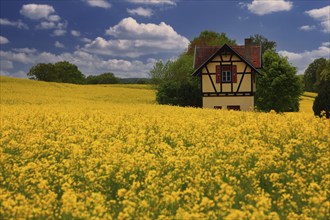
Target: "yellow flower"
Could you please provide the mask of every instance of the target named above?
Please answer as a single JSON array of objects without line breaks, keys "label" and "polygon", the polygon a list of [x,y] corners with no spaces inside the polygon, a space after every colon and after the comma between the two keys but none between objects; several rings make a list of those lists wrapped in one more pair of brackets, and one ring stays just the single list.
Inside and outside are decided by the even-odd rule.
[{"label": "yellow flower", "polygon": [[155,92],[150,85],[77,85],[39,82],[28,80],[1,77],[0,188],[0,216],[5,219],[30,219],[34,218],[69,219],[254,219],[314,219],[329,219],[330,204],[327,200],[330,186],[330,151],[329,147],[330,135],[329,120],[304,113],[288,113],[230,112],[223,110],[185,108],[155,104]]}]

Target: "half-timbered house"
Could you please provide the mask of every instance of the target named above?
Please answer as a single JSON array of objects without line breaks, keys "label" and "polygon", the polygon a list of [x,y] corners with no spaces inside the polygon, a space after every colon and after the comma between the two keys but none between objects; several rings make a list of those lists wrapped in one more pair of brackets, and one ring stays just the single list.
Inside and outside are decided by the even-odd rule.
[{"label": "half-timbered house", "polygon": [[199,76],[201,80],[201,89],[203,100],[203,107],[206,108],[232,109],[237,110],[253,110],[254,106],[254,95],[256,91],[256,75],[261,75],[258,69],[261,68],[261,45],[253,45],[251,39],[245,39],[245,45],[241,46],[234,45],[232,46],[226,44],[221,46],[196,47],[195,50],[194,66],[195,70],[193,74],[195,76]]}]

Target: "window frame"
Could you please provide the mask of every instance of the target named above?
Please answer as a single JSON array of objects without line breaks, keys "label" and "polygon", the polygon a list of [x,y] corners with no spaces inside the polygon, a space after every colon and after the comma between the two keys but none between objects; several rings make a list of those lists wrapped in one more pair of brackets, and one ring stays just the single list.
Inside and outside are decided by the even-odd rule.
[{"label": "window frame", "polygon": [[223,67],[222,65],[221,72],[221,79],[222,83],[231,83],[232,81],[232,70],[231,65],[224,65]]}]

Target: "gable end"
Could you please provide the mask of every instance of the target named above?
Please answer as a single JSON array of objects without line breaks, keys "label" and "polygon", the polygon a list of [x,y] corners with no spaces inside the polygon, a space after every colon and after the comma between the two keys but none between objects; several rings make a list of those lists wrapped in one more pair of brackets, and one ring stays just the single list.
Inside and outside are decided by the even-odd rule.
[{"label": "gable end", "polygon": [[195,48],[194,66],[195,72],[194,70],[193,76],[196,76],[200,74],[202,69],[211,61],[218,55],[229,52],[229,53],[234,54],[237,56],[244,62],[253,70],[257,73],[257,74],[262,75],[257,68],[262,66],[261,65],[261,58],[260,60],[261,47],[259,46],[253,46],[253,48],[251,48],[251,57],[252,63],[249,61],[244,57],[245,53],[245,51],[244,46],[232,46],[232,47],[226,44],[221,47],[211,46],[207,47]]}]

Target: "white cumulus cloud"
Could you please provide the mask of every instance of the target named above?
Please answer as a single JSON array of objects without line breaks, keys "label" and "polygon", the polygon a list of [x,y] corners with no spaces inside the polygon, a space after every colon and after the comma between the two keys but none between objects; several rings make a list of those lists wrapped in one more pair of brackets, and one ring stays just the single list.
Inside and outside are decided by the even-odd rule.
[{"label": "white cumulus cloud", "polygon": [[56,23],[47,21],[43,21],[38,25],[35,27],[38,29],[51,29],[56,28]]},{"label": "white cumulus cloud", "polygon": [[15,48],[13,49],[12,50],[19,53],[25,53],[29,54],[30,53],[34,53],[38,51],[34,48]]},{"label": "white cumulus cloud", "polygon": [[47,29],[45,30],[49,29],[64,30],[67,28],[68,23],[66,21],[62,22],[45,21],[41,21],[36,27],[36,29]]},{"label": "white cumulus cloud", "polygon": [[71,35],[77,37],[81,36],[80,35],[80,32],[76,30],[71,30]]},{"label": "white cumulus cloud", "polygon": [[78,67],[84,74],[89,75],[93,75],[106,72],[113,72],[117,76],[122,78],[135,77],[148,77],[148,73],[155,63],[155,59],[149,59],[145,62],[137,60],[113,59],[106,59],[102,58],[97,55],[89,53],[85,51],[75,51],[74,53],[70,53],[62,54],[60,57],[73,63],[78,66]]},{"label": "white cumulus cloud", "polygon": [[67,31],[65,30],[68,24],[67,21],[63,20],[59,15],[57,15],[55,10],[52,5],[40,4],[27,4],[22,6],[20,13],[26,17],[27,17],[34,20],[40,20],[40,22],[36,27],[36,29],[47,30],[51,29],[55,29],[53,32],[53,36],[60,36],[64,35]]},{"label": "white cumulus cloud", "polygon": [[52,6],[43,4],[25,4],[27,5],[23,5],[20,11],[20,12],[22,15],[31,19],[37,20],[40,19],[48,19],[49,16],[53,13],[55,13],[55,9]]},{"label": "white cumulus cloud", "polygon": [[5,18],[0,18],[0,25],[4,25],[16,27],[20,29],[29,29],[28,25],[24,23],[20,20],[16,21],[11,21]]},{"label": "white cumulus cloud", "polygon": [[58,29],[53,31],[53,36],[61,36],[65,35],[67,31],[62,29]]},{"label": "white cumulus cloud", "polygon": [[29,64],[33,63],[33,59],[31,59],[32,54],[30,52],[30,54],[22,52],[3,51],[2,51],[1,49],[0,53],[0,57],[3,59],[16,62],[27,64]]},{"label": "white cumulus cloud", "polygon": [[85,0],[86,3],[90,6],[94,7],[98,7],[108,9],[106,8],[111,8],[111,4],[106,0]]},{"label": "white cumulus cloud", "polygon": [[[38,63],[55,63],[61,61],[67,61],[76,65],[83,74],[87,75],[93,75],[100,74],[106,72],[113,72],[118,77],[124,78],[133,77],[147,77],[150,70],[153,66],[156,61],[155,59],[148,59],[144,62],[139,60],[113,59],[106,59],[99,56],[95,54],[91,54],[85,51],[77,50],[71,53],[67,53],[55,54],[47,52],[41,52],[25,53],[24,51],[28,52],[27,48],[19,48],[14,51],[0,51],[1,60],[6,60],[6,64],[8,68],[15,62],[20,63],[27,64],[30,66],[36,65]],[[26,72],[29,70],[21,71],[23,72],[22,76],[18,76],[3,69],[1,72],[2,75],[8,75],[20,77],[26,77]]]},{"label": "white cumulus cloud", "polygon": [[159,24],[147,23],[149,24],[137,23],[137,21],[132,18],[125,18],[116,25],[106,30],[106,34],[116,38],[108,40],[102,37],[98,37],[94,40],[84,46],[83,50],[92,52],[97,54],[126,57],[137,57],[148,54],[169,53],[177,54],[183,52],[187,47],[189,43],[188,39],[180,35],[170,26],[163,22]]},{"label": "white cumulus cloud", "polygon": [[8,44],[10,42],[6,37],[0,36],[0,44]]},{"label": "white cumulus cloud", "polygon": [[89,43],[93,41],[92,40],[88,38],[85,37],[80,40],[85,43]]},{"label": "white cumulus cloud", "polygon": [[169,25],[163,22],[159,24],[147,23],[148,24],[139,23],[134,19],[130,17],[122,20],[116,25],[106,30],[106,34],[122,39],[142,39],[140,40],[146,39],[150,40],[169,39],[173,39],[181,41],[188,40],[181,36]]},{"label": "white cumulus cloud", "polygon": [[310,63],[311,63],[316,59],[323,57],[323,58],[330,59],[330,44],[329,42],[325,42],[317,49],[309,51],[306,51],[299,53],[292,52],[284,50],[283,51],[279,51],[279,54],[283,56],[288,57],[289,62],[293,65],[297,67],[298,67],[298,74],[303,74],[306,69]]},{"label": "white cumulus cloud", "polygon": [[58,41],[56,41],[54,45],[55,47],[60,48],[65,48],[64,44]]},{"label": "white cumulus cloud", "polygon": [[48,18],[49,21],[56,22],[60,21],[61,17],[60,19],[60,16],[56,15],[50,15]]},{"label": "white cumulus cloud", "polygon": [[131,15],[136,15],[144,17],[150,17],[154,14],[153,13],[152,9],[139,7],[135,9],[127,9],[127,12]]},{"label": "white cumulus cloud", "polygon": [[320,21],[320,25],[322,26],[322,31],[326,33],[330,33],[330,5],[322,8],[317,9],[313,9],[305,12],[307,14],[311,17],[319,21]]},{"label": "white cumulus cloud", "polygon": [[276,12],[285,11],[289,11],[292,9],[293,5],[294,4],[290,1],[280,0],[253,0],[252,3],[239,3],[242,5],[247,7],[249,11],[253,13],[261,16],[263,15],[270,14]]},{"label": "white cumulus cloud", "polygon": [[304,25],[299,28],[299,29],[305,31],[309,31],[317,29],[316,28],[316,26],[314,25]]},{"label": "white cumulus cloud", "polygon": [[329,47],[330,47],[330,42],[324,42],[323,41],[322,46]]}]

